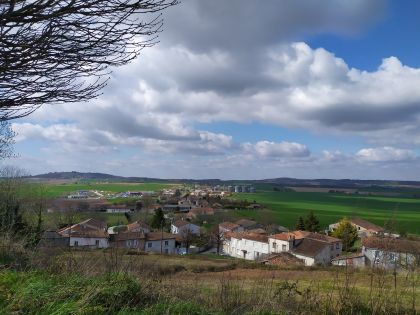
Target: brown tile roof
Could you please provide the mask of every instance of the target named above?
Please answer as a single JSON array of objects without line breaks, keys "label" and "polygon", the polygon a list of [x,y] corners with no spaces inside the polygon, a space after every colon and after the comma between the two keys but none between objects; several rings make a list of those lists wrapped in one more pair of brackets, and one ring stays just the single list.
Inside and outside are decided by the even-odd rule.
[{"label": "brown tile roof", "polygon": [[362,245],[368,248],[370,248],[388,251],[392,251],[396,252],[405,253],[420,254],[420,241],[414,241],[402,239],[398,239],[386,237],[368,237],[363,239],[362,240]]},{"label": "brown tile roof", "polygon": [[88,225],[98,229],[106,229],[107,226],[105,222],[93,218],[89,218],[79,223],[81,225]]},{"label": "brown tile roof", "polygon": [[223,222],[219,224],[219,227],[221,227],[225,229],[232,230],[237,228],[240,227],[239,225],[231,222]]},{"label": "brown tile roof", "polygon": [[144,239],[145,239],[145,237],[144,233],[140,232],[121,232],[115,236],[115,240],[118,241],[127,240]]},{"label": "brown tile roof", "polygon": [[292,231],[290,232],[284,232],[272,235],[269,237],[271,238],[279,240],[288,241],[289,239],[294,237],[297,240],[304,238],[305,236],[309,234],[309,232],[303,231]]},{"label": "brown tile roof", "polygon": [[252,220],[246,219],[241,219],[235,222],[235,223],[245,228],[247,228],[253,226],[257,224],[257,222]]},{"label": "brown tile roof", "polygon": [[283,253],[272,254],[267,257],[263,262],[267,264],[272,265],[290,266],[291,264],[296,265],[303,265],[304,261],[291,254],[287,252],[281,252]]},{"label": "brown tile roof", "polygon": [[343,260],[347,259],[363,257],[364,255],[361,253],[354,253],[352,254],[339,256],[332,259],[333,260]]},{"label": "brown tile roof", "polygon": [[193,223],[190,222],[185,220],[178,220],[172,223],[172,224],[177,227],[179,228]]},{"label": "brown tile roof", "polygon": [[325,247],[330,246],[323,241],[321,241],[307,238],[303,238],[292,251],[293,253],[309,257],[314,257],[324,249]]},{"label": "brown tile roof", "polygon": [[316,233],[312,232],[311,232],[304,237],[325,242],[330,243],[342,242],[340,239],[325,235],[325,234]]},{"label": "brown tile roof", "polygon": [[[98,229],[83,225],[77,224],[67,227],[65,227],[57,231],[59,234],[64,235],[72,234],[77,233],[87,232],[91,232],[98,231]],[[101,231],[100,229],[99,231]]]},{"label": "brown tile roof", "polygon": [[250,233],[261,234],[267,234],[267,231],[261,228],[257,228],[255,229],[249,230]]},{"label": "brown tile roof", "polygon": [[140,221],[136,221],[127,225],[127,230],[130,231],[131,231],[140,227],[146,229],[150,230],[150,227],[146,224]]},{"label": "brown tile roof", "polygon": [[362,227],[368,230],[370,230],[376,232],[383,232],[384,230],[383,228],[365,220],[358,218],[353,218],[349,220],[351,221],[350,222],[354,224]]},{"label": "brown tile roof", "polygon": [[[100,230],[87,230],[83,231],[72,231],[70,235],[71,235],[71,237],[91,238],[108,238],[108,233],[104,231]],[[67,236],[69,236],[68,234]]]},{"label": "brown tile roof", "polygon": [[174,239],[177,237],[173,234],[172,234],[164,232],[151,232],[146,235],[146,240],[149,241],[164,240],[170,239]]},{"label": "brown tile roof", "polygon": [[246,232],[242,232],[232,233],[228,233],[231,234],[227,237],[232,237],[238,239],[243,239],[256,241],[266,243],[268,243],[268,236],[266,235],[255,233],[253,233],[248,231]]}]

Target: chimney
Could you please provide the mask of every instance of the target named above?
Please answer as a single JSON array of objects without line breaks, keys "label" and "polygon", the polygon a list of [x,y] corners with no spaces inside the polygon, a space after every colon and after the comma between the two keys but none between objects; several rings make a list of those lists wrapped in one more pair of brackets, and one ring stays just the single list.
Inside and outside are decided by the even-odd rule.
[{"label": "chimney", "polygon": [[295,245],[295,236],[293,234],[289,233],[288,234],[289,250],[293,248]]}]

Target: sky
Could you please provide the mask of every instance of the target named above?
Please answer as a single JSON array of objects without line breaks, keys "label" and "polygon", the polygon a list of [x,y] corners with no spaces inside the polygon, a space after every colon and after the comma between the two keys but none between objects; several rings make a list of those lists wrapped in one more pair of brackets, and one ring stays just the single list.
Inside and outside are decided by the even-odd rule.
[{"label": "sky", "polygon": [[129,65],[113,69],[110,81],[99,98],[85,103],[44,106],[28,117],[13,121],[13,128],[17,133],[15,151],[19,157],[2,162],[19,166],[32,174],[59,171],[103,172],[117,175],[174,178],[260,179],[280,177],[420,180],[420,37],[420,2],[413,0],[264,0],[185,0],[163,12],[164,26],[157,45],[144,50],[141,56]]}]

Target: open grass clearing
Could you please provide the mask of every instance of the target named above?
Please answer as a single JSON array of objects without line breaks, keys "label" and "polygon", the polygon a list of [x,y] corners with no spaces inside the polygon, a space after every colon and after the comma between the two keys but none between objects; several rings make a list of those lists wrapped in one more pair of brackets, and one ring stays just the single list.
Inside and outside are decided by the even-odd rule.
[{"label": "open grass clearing", "polygon": [[[255,201],[262,204],[267,207],[276,223],[290,228],[294,227],[299,216],[305,216],[311,209],[317,215],[323,228],[327,227],[331,223],[336,222],[344,216],[351,217],[357,216],[382,226],[387,221],[394,217],[396,222],[397,230],[404,230],[410,233],[416,234],[420,234],[420,199],[410,198],[379,197],[371,196],[365,196],[300,192],[259,192],[252,194],[236,194],[234,198],[241,199],[245,199],[252,202]],[[245,217],[253,217],[258,219],[258,211],[240,210]]]}]

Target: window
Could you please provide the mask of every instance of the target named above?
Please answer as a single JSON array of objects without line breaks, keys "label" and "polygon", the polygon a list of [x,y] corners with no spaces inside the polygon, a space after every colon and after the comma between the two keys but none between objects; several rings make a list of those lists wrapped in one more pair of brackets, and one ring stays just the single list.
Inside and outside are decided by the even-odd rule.
[{"label": "window", "polygon": [[339,249],[340,247],[340,243],[336,243],[336,249]]},{"label": "window", "polygon": [[282,245],[282,251],[286,251],[286,245]]},{"label": "window", "polygon": [[148,244],[148,248],[151,248],[152,247],[152,243],[150,241]]},{"label": "window", "polygon": [[169,244],[168,240],[167,242],[166,240],[164,243],[165,246],[168,246]]},{"label": "window", "polygon": [[278,245],[274,242],[273,241],[272,246],[275,250],[276,249],[276,245]]},{"label": "window", "polygon": [[95,240],[95,246],[99,247],[100,241],[99,240]]},{"label": "window", "polygon": [[332,243],[330,247],[332,251],[333,249],[334,251],[334,245]]},{"label": "window", "polygon": [[78,247],[76,246],[78,246],[78,241],[74,241],[74,246]]}]

